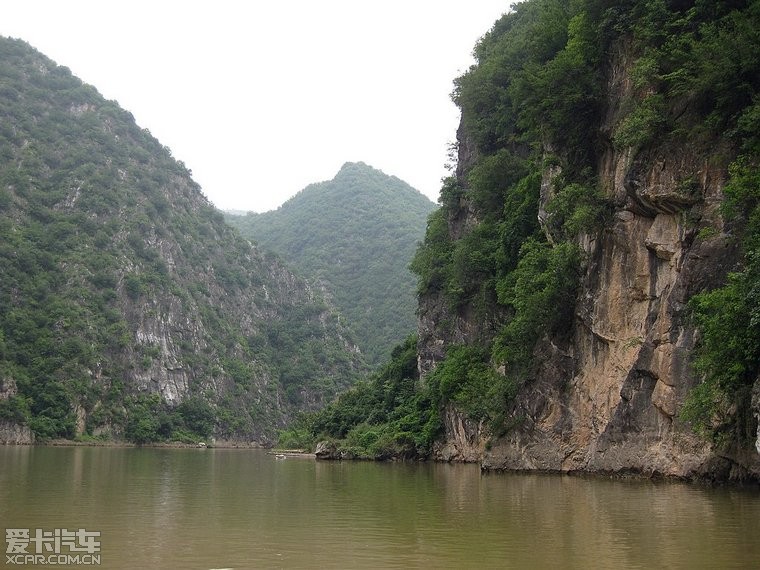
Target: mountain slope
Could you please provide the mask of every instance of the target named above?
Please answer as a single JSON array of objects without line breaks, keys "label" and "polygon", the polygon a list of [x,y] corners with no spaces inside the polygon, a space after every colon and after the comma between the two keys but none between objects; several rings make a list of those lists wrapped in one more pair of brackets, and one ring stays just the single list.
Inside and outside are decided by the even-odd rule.
[{"label": "mountain slope", "polygon": [[27,424],[38,437],[110,436],[142,441],[170,438],[191,439],[213,435],[222,438],[266,441],[296,410],[316,407],[353,382],[363,363],[329,303],[272,257],[240,238],[203,196],[187,169],[127,113],[23,42],[2,38],[0,47],[0,422]]},{"label": "mountain slope", "polygon": [[441,188],[441,208],[430,217],[426,237],[412,264],[421,279],[417,354],[411,354],[412,338],[395,352],[393,361],[374,378],[351,389],[292,434],[303,439],[328,436],[342,441],[332,455],[421,455],[449,461],[480,461],[483,468],[658,475],[692,478],[760,480],[760,57],[760,2],[629,2],[526,0],[498,21],[475,47],[476,64],[455,82],[454,98],[461,109],[456,173]]},{"label": "mountain slope", "polygon": [[262,246],[279,254],[308,278],[325,284],[337,305],[355,332],[360,346],[370,362],[377,364],[388,356],[392,347],[403,340],[416,327],[415,312],[415,278],[407,268],[417,244],[423,238],[426,219],[436,205],[404,182],[361,163],[346,163],[332,180],[308,186],[276,210],[262,214],[249,214],[243,217],[227,215],[227,220],[245,235]]}]

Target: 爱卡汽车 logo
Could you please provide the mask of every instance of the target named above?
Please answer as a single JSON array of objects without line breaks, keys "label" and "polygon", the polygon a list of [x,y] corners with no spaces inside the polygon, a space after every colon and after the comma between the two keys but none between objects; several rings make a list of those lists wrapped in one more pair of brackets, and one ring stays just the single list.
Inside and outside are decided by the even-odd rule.
[{"label": "\u7231\u5361\u6c7d\u8f66 logo", "polygon": [[100,565],[100,532],[83,529],[69,530],[65,528],[59,528],[47,530],[40,528],[6,528],[6,564],[11,565],[35,564],[40,565]]}]

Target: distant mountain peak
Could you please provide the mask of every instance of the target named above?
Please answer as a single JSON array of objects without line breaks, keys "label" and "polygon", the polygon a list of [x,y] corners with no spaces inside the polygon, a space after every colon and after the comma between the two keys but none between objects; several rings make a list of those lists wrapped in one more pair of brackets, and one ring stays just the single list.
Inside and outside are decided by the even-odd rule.
[{"label": "distant mountain peak", "polygon": [[352,161],[346,161],[342,166],[339,172],[346,170],[359,169],[378,170],[369,165],[362,161],[350,162]]},{"label": "distant mountain peak", "polygon": [[371,362],[380,364],[389,354],[391,349],[416,328],[416,279],[407,268],[424,233],[428,216],[437,205],[407,183],[362,162],[346,162],[332,180],[309,185],[275,211],[253,216],[227,218],[245,236],[274,251],[308,278],[322,282],[330,290],[332,298],[354,331],[361,349]]}]

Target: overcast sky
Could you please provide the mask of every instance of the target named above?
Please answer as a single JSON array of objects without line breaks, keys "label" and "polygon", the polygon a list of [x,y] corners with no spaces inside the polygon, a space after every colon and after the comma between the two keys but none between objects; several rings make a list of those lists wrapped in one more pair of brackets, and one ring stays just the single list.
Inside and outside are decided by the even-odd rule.
[{"label": "overcast sky", "polygon": [[128,110],[188,167],[211,201],[219,208],[261,211],[273,209],[310,183],[331,179],[345,161],[361,161],[402,179],[436,201],[447,160],[447,146],[454,138],[460,114],[450,99],[453,79],[472,65],[472,48],[498,17],[509,9],[510,0],[339,0],[199,1],[4,0],[0,34],[21,38]]}]

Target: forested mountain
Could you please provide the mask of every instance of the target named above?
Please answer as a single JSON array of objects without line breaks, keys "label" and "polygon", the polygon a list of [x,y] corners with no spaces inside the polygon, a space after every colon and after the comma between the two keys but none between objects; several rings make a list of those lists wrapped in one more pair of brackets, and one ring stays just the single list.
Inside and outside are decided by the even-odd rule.
[{"label": "forested mountain", "polygon": [[358,343],[369,361],[376,364],[388,358],[391,348],[416,329],[416,279],[408,268],[417,245],[423,239],[427,216],[436,206],[426,197],[399,179],[360,163],[346,163],[332,180],[308,186],[276,210],[261,214],[251,213],[245,216],[228,215],[226,219],[247,237],[280,255],[310,280],[324,284],[357,337]]},{"label": "forested mountain", "polygon": [[297,410],[315,408],[352,383],[365,365],[330,304],[277,260],[241,238],[205,198],[185,167],[128,113],[20,40],[0,38],[0,425],[24,440],[27,426],[38,438],[115,437],[141,442],[162,439],[194,440],[211,436],[246,441],[265,441]]},{"label": "forested mountain", "polygon": [[419,277],[419,337],[398,348],[388,366],[317,415],[306,418],[287,435],[301,440],[328,435],[337,439],[335,455],[423,455],[449,460],[481,461],[486,468],[637,473],[724,479],[760,479],[760,22],[760,2],[526,0],[500,19],[475,47],[476,64],[455,82],[454,98],[461,109],[456,175],[443,182],[439,209],[429,218],[426,237],[412,264]]}]

